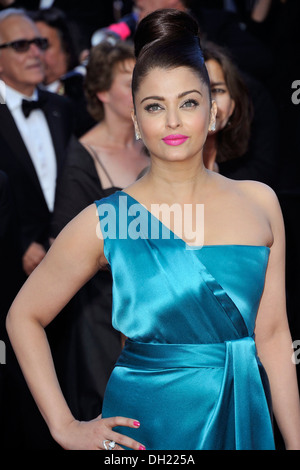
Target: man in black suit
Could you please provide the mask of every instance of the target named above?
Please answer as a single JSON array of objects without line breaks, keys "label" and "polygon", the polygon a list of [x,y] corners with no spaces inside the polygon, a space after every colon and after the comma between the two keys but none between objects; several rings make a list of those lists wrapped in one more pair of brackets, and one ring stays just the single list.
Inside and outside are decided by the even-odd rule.
[{"label": "man in black suit", "polygon": [[[41,38],[37,26],[20,10],[9,9],[0,13],[0,78],[5,84],[5,104],[0,105],[0,170],[5,171],[9,178],[16,207],[21,239],[23,269],[28,276],[43,258],[49,246],[49,225],[54,203],[56,180],[63,163],[65,152],[72,130],[72,118],[68,101],[57,95],[37,89],[37,85],[44,79],[42,60],[43,51],[47,46],[47,41]],[[31,103],[36,109],[29,110]],[[41,110],[35,106],[42,106]]]},{"label": "man in black suit", "polygon": [[[15,234],[19,235],[21,255],[19,259],[22,264],[23,274],[23,282],[44,257],[49,246],[49,226],[55,198],[56,181],[64,161],[65,151],[71,136],[72,128],[71,108],[67,99],[46,91],[39,90],[37,86],[44,78],[42,55],[47,43],[40,35],[36,25],[21,10],[7,9],[0,13],[0,78],[5,84],[5,104],[0,104],[0,170],[5,172],[11,191],[11,203],[14,208],[11,215],[14,225]],[[21,448],[30,449],[47,449],[56,447],[37,408],[33,402],[7,339],[7,362],[5,366],[6,377],[4,395],[4,406],[7,411],[4,425],[6,432],[7,447],[12,448],[16,445],[17,436],[20,432],[22,436]],[[1,248],[6,252],[13,251],[6,238]],[[17,286],[17,269],[11,280]],[[6,220],[1,216],[0,225]],[[54,334],[54,346],[58,338]],[[12,423],[18,423],[16,428]],[[11,253],[11,259],[15,253]]]}]

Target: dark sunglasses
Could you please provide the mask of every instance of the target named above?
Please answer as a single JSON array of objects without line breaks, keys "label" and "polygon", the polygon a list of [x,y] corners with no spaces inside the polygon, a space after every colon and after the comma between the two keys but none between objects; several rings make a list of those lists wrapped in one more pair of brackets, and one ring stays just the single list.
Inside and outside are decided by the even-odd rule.
[{"label": "dark sunglasses", "polygon": [[23,53],[28,51],[31,45],[31,44],[35,44],[40,50],[45,50],[49,47],[49,43],[47,38],[40,38],[38,37],[31,40],[22,39],[14,41],[0,45],[0,49],[12,47],[16,52],[21,53]]}]

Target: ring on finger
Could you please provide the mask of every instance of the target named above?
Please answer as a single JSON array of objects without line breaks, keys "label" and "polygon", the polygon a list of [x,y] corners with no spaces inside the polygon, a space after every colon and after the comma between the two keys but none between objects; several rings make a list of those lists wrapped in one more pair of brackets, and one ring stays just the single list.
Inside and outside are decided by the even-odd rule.
[{"label": "ring on finger", "polygon": [[116,442],[112,440],[103,440],[103,442],[102,442],[105,449],[106,450],[113,450],[116,446]]}]

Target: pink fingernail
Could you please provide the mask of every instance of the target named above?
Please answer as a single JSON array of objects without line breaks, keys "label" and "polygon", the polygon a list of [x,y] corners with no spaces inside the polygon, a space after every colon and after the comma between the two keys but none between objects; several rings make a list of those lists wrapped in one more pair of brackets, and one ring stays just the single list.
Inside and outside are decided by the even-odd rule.
[{"label": "pink fingernail", "polygon": [[140,426],[140,422],[139,421],[135,421],[133,422],[134,426],[139,427]]},{"label": "pink fingernail", "polygon": [[145,446],[141,445],[140,444],[139,450],[146,450]]}]

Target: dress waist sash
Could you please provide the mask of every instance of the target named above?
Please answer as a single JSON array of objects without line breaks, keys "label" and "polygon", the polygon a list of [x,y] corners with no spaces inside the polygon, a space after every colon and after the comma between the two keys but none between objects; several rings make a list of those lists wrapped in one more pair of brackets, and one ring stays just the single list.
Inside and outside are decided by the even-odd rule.
[{"label": "dress waist sash", "polygon": [[[166,368],[192,368],[213,367],[224,368],[223,377],[219,397],[215,406],[212,418],[208,421],[202,448],[213,449],[220,448],[220,440],[225,439],[220,430],[226,429],[226,422],[233,420],[229,415],[229,410],[233,408],[235,433],[235,449],[240,450],[271,450],[275,448],[270,410],[261,377],[254,339],[250,337],[244,337],[239,339],[213,344],[174,344],[144,343],[127,340],[124,348],[116,365],[122,367],[158,370]],[[230,406],[233,400],[234,405]]]},{"label": "dress waist sash", "polygon": [[144,343],[132,341],[127,339],[122,353],[118,360],[117,366],[127,366],[144,369],[144,368],[155,369],[191,367],[195,368],[204,367],[224,367],[225,363],[225,352],[226,348],[225,343],[209,344],[176,344]]}]

